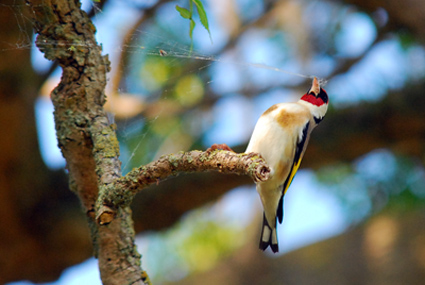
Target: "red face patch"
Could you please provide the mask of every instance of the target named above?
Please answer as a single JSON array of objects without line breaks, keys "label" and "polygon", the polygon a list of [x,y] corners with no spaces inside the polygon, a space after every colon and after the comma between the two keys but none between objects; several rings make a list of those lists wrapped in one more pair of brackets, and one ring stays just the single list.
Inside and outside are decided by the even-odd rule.
[{"label": "red face patch", "polygon": [[311,94],[306,94],[301,97],[301,100],[303,100],[312,104],[316,106],[322,106],[324,103],[323,99],[319,97],[317,97]]}]

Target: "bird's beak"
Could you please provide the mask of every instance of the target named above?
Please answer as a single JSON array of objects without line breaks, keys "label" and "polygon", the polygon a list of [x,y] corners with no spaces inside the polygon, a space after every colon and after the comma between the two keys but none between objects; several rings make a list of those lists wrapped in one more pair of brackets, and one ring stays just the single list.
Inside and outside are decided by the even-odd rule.
[{"label": "bird's beak", "polygon": [[319,82],[315,76],[313,80],[312,86],[309,91],[308,93],[314,92],[313,93],[317,96],[320,92],[320,86]]}]

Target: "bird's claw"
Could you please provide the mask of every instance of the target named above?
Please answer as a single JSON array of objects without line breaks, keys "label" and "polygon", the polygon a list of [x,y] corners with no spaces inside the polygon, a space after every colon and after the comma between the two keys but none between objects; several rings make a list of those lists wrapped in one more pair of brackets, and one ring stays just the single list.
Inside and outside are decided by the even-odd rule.
[{"label": "bird's claw", "polygon": [[224,150],[234,152],[236,152],[230,148],[227,144],[223,143],[224,144],[214,144],[209,148],[205,151],[207,152],[211,152],[215,150]]}]

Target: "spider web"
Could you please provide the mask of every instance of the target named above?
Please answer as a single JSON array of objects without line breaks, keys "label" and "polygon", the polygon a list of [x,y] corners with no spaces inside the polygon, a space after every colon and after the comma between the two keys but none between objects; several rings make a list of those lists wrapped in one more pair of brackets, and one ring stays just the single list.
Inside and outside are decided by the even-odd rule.
[{"label": "spider web", "polygon": [[[94,9],[94,23],[98,30],[97,39],[103,46],[104,54],[109,54],[112,66],[107,91],[111,123],[115,121],[121,146],[121,157],[124,173],[134,167],[142,165],[163,154],[198,148],[204,149],[212,143],[228,143],[231,147],[245,144],[256,120],[264,110],[275,103],[292,100],[299,96],[299,90],[291,91],[309,80],[312,74],[323,74],[318,71],[325,65],[319,61],[320,69],[300,65],[295,48],[290,45],[284,32],[254,27],[246,31],[236,40],[229,40],[219,28],[213,12],[208,12],[214,44],[210,43],[207,32],[199,25],[195,29],[193,50],[188,35],[188,24],[174,9],[175,2],[163,5],[156,16],[150,17],[135,29],[130,31],[141,15],[141,8],[137,1],[126,3],[119,1],[110,1],[111,5],[101,9],[90,1],[86,1],[83,5],[87,11]],[[12,13],[20,32],[16,42],[1,41],[0,53],[16,49],[32,49],[34,68],[41,73],[47,73],[53,64],[44,60],[34,44],[34,36],[30,33],[32,25],[27,5],[14,4],[0,4],[0,8]],[[136,115],[119,118],[118,113],[121,103],[111,98],[128,98],[131,104],[128,108],[138,104],[143,105]],[[55,86],[61,73],[59,69],[50,75],[51,87]],[[423,65],[411,74],[423,74]],[[78,43],[67,43],[67,48],[78,47]],[[179,83],[185,92],[177,93]],[[52,140],[57,141],[51,128]],[[322,22],[328,13],[322,13]],[[420,56],[421,48],[416,59],[425,57]],[[345,79],[341,90],[345,90]],[[47,88],[46,97],[51,89]],[[123,40],[126,35],[129,39]]]},{"label": "spider web", "polygon": [[[180,104],[183,117],[189,113],[206,116],[198,121],[192,115],[189,129],[194,142],[184,144],[183,151],[193,146],[202,148],[206,146],[199,134],[206,134],[214,124],[214,111],[205,111],[206,107],[210,108],[221,102],[226,105],[239,103],[246,107],[250,105],[238,93],[245,89],[244,85],[251,85],[260,92],[272,88],[278,88],[293,81],[296,83],[312,76],[293,71],[300,67],[291,68],[293,61],[289,63],[288,68],[279,68],[272,64],[278,63],[284,67],[285,58],[274,54],[276,47],[260,47],[267,56],[253,50],[257,46],[245,50],[242,46],[229,44],[219,40],[213,45],[209,42],[206,31],[199,27],[195,29],[193,49],[187,34],[187,24],[174,9],[174,4],[165,4],[163,13],[171,16],[156,16],[160,19],[150,18],[131,32],[131,28],[141,15],[137,9],[132,9],[131,3],[126,5],[115,1],[110,2],[113,7],[98,8],[97,4],[87,0],[82,6],[86,11],[94,10],[93,20],[97,30],[97,41],[103,45],[104,54],[109,54],[112,70],[107,88],[107,96],[129,95],[140,100],[144,104],[153,105],[157,102],[158,110],[154,115],[145,110],[141,115],[116,120],[122,148],[123,169],[129,169],[142,163],[146,163],[170,150],[177,151],[177,149],[168,147],[154,151],[140,147],[145,143],[152,129],[170,109],[162,106],[158,102],[176,101],[176,87],[184,77],[188,88],[187,95],[181,95],[174,104]],[[33,24],[27,14],[31,12],[26,5],[14,4],[1,4],[0,8],[10,10],[13,14],[20,31],[20,35],[16,43],[7,43],[0,51],[5,52],[12,49],[32,49],[34,68],[42,73],[48,71],[52,63],[45,60],[34,44],[34,36],[28,32]],[[87,45],[84,43],[56,43],[59,48],[74,48]],[[168,136],[163,135],[157,140],[146,144],[153,146],[162,145]],[[59,78],[61,70],[57,69],[50,78],[50,88]],[[272,36],[275,41],[282,41],[282,36],[275,32],[268,32],[263,38]],[[115,100],[110,101],[111,122],[118,105]],[[194,84],[203,89],[200,96],[189,89]],[[252,35],[247,35],[245,41],[250,42],[254,36],[258,36],[261,31],[254,31]],[[242,80],[244,76],[252,78],[254,82],[247,84]],[[156,73],[164,72],[168,73],[161,78],[154,78]],[[246,141],[249,128],[240,134]],[[238,123],[232,129],[245,128]],[[120,82],[113,86],[118,76]],[[244,142],[233,139],[236,144]],[[200,98],[189,98],[194,94]],[[141,153],[152,153],[145,157]],[[265,86],[261,86],[265,81],[269,81]],[[251,123],[251,128],[255,120],[255,116]],[[123,34],[129,39],[124,39]],[[208,142],[213,142],[211,137]],[[232,116],[227,117],[232,120]]]},{"label": "spider web", "polygon": [[[165,16],[156,22],[150,19],[126,35],[129,39],[114,45],[107,51],[106,44],[108,40],[99,35],[99,41],[104,43],[104,47],[112,60],[112,69],[126,75],[115,87],[120,94],[130,94],[137,97],[149,105],[157,106],[159,110],[153,114],[148,111],[142,112],[142,117],[138,116],[122,120],[118,123],[118,132],[122,146],[122,158],[124,172],[134,167],[152,160],[164,154],[196,148],[204,148],[215,142],[211,134],[211,128],[216,130],[221,128],[214,119],[214,107],[223,101],[226,106],[240,104],[244,107],[249,107],[244,97],[237,94],[244,88],[243,74],[255,78],[260,77],[254,83],[260,91],[281,87],[293,81],[296,85],[301,81],[312,77],[283,68],[279,68],[263,62],[274,63],[273,57],[249,56],[250,50],[242,51],[240,46],[234,47],[211,45],[204,31],[198,28],[195,32],[195,48],[191,47],[189,38],[186,33],[187,23],[177,15],[173,7],[168,7],[168,13],[174,16],[169,21]],[[152,140],[151,130],[168,118],[169,107],[166,103],[174,100],[174,104],[180,104],[182,114],[180,118],[186,126],[192,143],[182,143],[180,149],[177,142],[188,138],[164,135],[156,140]],[[239,122],[230,128],[243,131],[236,132],[242,139],[233,139],[233,144],[241,144],[248,139],[252,127],[258,116],[253,117],[250,125],[244,124],[247,116],[239,114]],[[184,98],[179,97],[176,102],[176,88],[183,79],[192,80],[185,92]],[[202,82],[203,93],[197,102],[193,86]],[[152,79],[160,68],[168,70],[165,79]],[[121,65],[116,63],[122,54],[126,56]],[[231,115],[225,115],[230,122],[234,119]],[[270,81],[264,86],[260,86],[262,81]],[[265,104],[281,102],[267,100]],[[270,33],[277,39],[282,35]],[[115,30],[122,34],[122,26]],[[284,66],[284,60],[280,60],[280,64]],[[219,140],[226,137],[218,135]],[[111,72],[112,82],[115,75]],[[108,33],[114,32],[108,27]],[[235,78],[230,81],[227,76]],[[212,111],[204,110],[212,107]],[[159,149],[151,150],[159,145]],[[248,98],[256,95],[251,93]],[[282,78],[282,73],[287,76]],[[294,70],[300,69],[294,66]],[[159,103],[165,103],[165,107]]]},{"label": "spider web", "polygon": [[[106,92],[109,103],[110,121],[117,123],[117,133],[120,143],[122,167],[124,174],[132,168],[148,163],[161,155],[189,149],[204,149],[212,143],[227,143],[232,147],[244,144],[248,140],[256,120],[264,110],[273,104],[297,97],[300,93],[291,91],[287,87],[296,87],[312,76],[302,73],[302,69],[293,59],[290,51],[283,53],[279,50],[285,42],[285,37],[281,32],[256,30],[245,34],[240,43],[229,43],[217,32],[212,29],[214,45],[210,43],[208,35],[200,26],[195,29],[193,49],[187,31],[189,24],[180,18],[173,5],[165,6],[163,12],[171,17],[159,16],[150,18],[135,29],[129,32],[140,16],[140,12],[120,6],[115,2],[116,7],[107,7],[100,9],[88,2],[84,5],[86,10],[94,9],[93,21],[97,29],[97,41],[103,45],[103,54],[109,54],[112,70],[109,74],[109,80]],[[45,60],[34,44],[34,37],[30,32],[32,24],[25,5],[7,5],[1,4],[0,9],[9,9],[13,14],[20,31],[20,38],[14,43],[7,42],[0,52],[6,52],[13,49],[31,49],[34,67],[38,72],[46,74],[51,71],[52,63]],[[141,104],[140,112],[128,117],[117,115],[121,104],[119,98],[129,99],[134,105]],[[56,86],[62,70],[56,69],[47,80],[43,98],[47,99],[52,88]],[[70,49],[86,43],[55,43]],[[236,215],[232,213],[227,215],[219,222],[223,225]],[[56,142],[53,125],[49,131],[43,131],[41,135],[51,132],[51,140]],[[239,212],[239,216],[251,217],[253,206],[249,212]],[[250,205],[258,203],[257,197],[249,196]],[[191,223],[202,224],[206,218],[202,217]],[[231,225],[233,230],[240,224],[241,218],[236,223]],[[46,111],[52,120],[52,107]],[[111,17],[111,10],[120,15]],[[263,44],[255,43],[259,36]],[[237,198],[240,204],[243,198]]]}]

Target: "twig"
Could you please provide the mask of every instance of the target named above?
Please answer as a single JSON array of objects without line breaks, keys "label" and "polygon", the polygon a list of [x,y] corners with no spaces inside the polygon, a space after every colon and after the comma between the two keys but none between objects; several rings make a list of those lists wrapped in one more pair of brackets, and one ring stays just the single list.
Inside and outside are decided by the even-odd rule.
[{"label": "twig", "polygon": [[202,152],[195,150],[196,151],[184,152],[163,156],[156,161],[133,170],[125,176],[106,186],[101,190],[97,204],[101,205],[98,210],[97,220],[99,224],[108,224],[115,218],[117,207],[126,206],[132,201],[134,195],[146,187],[154,183],[159,183],[159,181],[182,172],[193,172],[216,171],[229,174],[247,175],[251,177],[255,182],[268,180],[270,169],[262,157],[254,153],[244,154],[240,154],[229,151],[219,150]]}]

